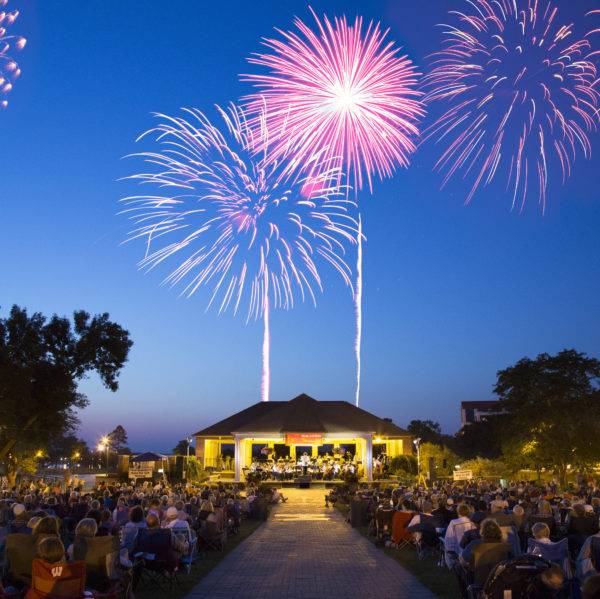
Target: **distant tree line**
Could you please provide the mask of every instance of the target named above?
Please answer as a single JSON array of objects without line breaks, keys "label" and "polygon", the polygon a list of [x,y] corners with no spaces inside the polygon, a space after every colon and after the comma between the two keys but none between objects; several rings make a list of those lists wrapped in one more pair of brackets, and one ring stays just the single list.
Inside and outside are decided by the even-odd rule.
[{"label": "distant tree line", "polygon": [[600,463],[600,361],[569,348],[555,355],[541,354],[534,359],[523,358],[514,365],[498,372],[494,391],[498,398],[498,413],[464,426],[455,436],[442,434],[439,424],[430,420],[412,420],[407,428],[412,435],[421,439],[421,465],[426,466],[428,457],[434,457],[442,474],[450,476],[456,464],[475,470],[476,474],[486,476],[515,475],[522,470],[552,470],[561,484],[566,485],[568,471],[588,472]]}]

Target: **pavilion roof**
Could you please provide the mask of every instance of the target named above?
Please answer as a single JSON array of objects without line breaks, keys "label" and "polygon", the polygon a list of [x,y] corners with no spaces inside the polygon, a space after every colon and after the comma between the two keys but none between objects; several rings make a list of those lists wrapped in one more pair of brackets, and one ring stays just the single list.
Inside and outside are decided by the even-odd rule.
[{"label": "pavilion roof", "polygon": [[342,433],[346,432],[369,433],[380,435],[398,437],[411,436],[408,432],[392,423],[390,419],[382,419],[345,401],[318,401],[304,393],[289,401],[278,401],[260,402],[196,433],[197,436],[227,436],[237,433],[271,433],[275,434],[288,433]]}]

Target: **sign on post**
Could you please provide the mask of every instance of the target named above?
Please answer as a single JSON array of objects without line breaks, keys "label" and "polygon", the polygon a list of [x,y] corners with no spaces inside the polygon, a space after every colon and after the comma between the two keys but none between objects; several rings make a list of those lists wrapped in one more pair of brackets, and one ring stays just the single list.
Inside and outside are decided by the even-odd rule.
[{"label": "sign on post", "polygon": [[129,467],[129,478],[140,479],[148,478],[152,478],[153,474],[154,466],[154,462],[130,462]]},{"label": "sign on post", "polygon": [[470,470],[455,470],[453,473],[453,480],[455,481],[468,480],[472,480],[473,478],[473,472]]}]

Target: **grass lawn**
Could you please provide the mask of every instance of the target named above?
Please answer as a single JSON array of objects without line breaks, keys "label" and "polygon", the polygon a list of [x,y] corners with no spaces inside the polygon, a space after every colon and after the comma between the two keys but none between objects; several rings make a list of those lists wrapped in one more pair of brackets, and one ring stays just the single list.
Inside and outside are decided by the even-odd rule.
[{"label": "grass lawn", "polygon": [[445,567],[441,569],[437,564],[437,560],[433,557],[427,557],[422,560],[418,559],[415,548],[408,547],[403,549],[383,548],[383,551],[402,565],[407,570],[411,572],[418,580],[438,597],[445,599],[455,599],[461,595],[456,581],[456,577]]},{"label": "grass lawn", "polygon": [[191,569],[189,575],[184,571],[180,572],[178,578],[180,585],[173,585],[173,589],[162,592],[152,589],[138,589],[135,593],[136,599],[155,599],[160,595],[161,599],[179,599],[186,596],[201,580],[205,576],[231,551],[254,532],[263,522],[255,520],[243,520],[238,534],[228,537],[225,549],[223,552],[211,550],[213,551],[202,552]]}]

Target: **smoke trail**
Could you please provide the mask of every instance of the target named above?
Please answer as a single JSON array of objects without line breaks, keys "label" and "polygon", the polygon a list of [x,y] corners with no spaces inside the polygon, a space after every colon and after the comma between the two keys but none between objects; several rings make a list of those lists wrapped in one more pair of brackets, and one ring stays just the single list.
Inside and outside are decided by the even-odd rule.
[{"label": "smoke trail", "polygon": [[359,406],[361,375],[361,355],[362,333],[362,223],[361,216],[359,213],[358,220],[357,251],[357,263],[356,267],[357,271],[355,295],[356,333],[355,342],[356,376],[356,383],[355,402],[357,407]]},{"label": "smoke trail", "polygon": [[270,389],[270,331],[269,324],[270,312],[268,288],[268,280],[265,276],[265,288],[263,318],[264,327],[263,332],[262,359],[262,370],[261,393],[261,401],[269,401]]}]

